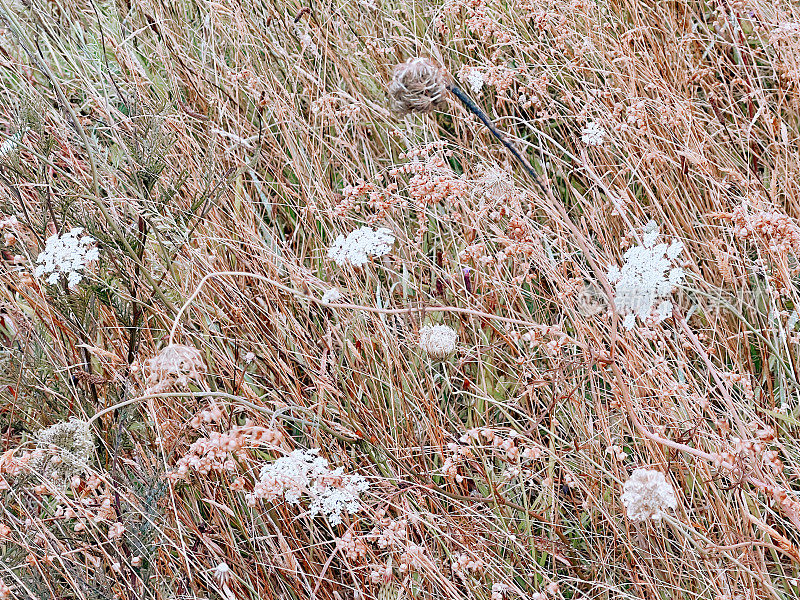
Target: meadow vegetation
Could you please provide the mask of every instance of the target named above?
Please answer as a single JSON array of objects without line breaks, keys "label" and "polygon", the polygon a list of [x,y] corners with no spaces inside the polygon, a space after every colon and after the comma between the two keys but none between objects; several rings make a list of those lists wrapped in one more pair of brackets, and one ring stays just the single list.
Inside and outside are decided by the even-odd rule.
[{"label": "meadow vegetation", "polygon": [[0,599],[329,600],[791,599],[800,596],[800,37],[800,4],[786,0],[0,0]]}]

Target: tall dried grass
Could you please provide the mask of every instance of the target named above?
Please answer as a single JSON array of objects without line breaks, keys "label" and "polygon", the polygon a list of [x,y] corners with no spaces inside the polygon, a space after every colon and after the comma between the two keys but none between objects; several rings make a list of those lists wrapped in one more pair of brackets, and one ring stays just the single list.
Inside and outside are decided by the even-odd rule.
[{"label": "tall dried grass", "polygon": [[[0,106],[2,209],[2,260],[2,514],[0,518],[0,598],[180,598],[290,599],[402,598],[793,598],[800,594],[797,298],[800,202],[800,7],[780,0],[522,0],[347,0],[257,2],[0,0]],[[685,277],[668,320],[625,330],[607,303],[605,271],[638,243],[649,220],[657,222],[663,241],[682,240]],[[317,449],[333,468],[370,481],[360,509],[336,525],[289,502],[252,500],[260,468],[293,449]],[[422,55],[443,66],[530,161],[553,194],[543,194],[503,147],[453,95],[439,111],[399,120],[390,113],[386,90],[395,64]],[[63,487],[30,468],[38,430],[73,417],[90,420],[96,446],[89,468]],[[46,238],[77,225],[98,240],[101,258],[76,289],[50,285],[30,274]],[[620,500],[622,485],[637,466],[664,472],[679,502],[661,521],[631,521]],[[333,239],[365,224],[389,228],[397,240],[391,252],[360,269],[339,267],[326,256]],[[434,362],[417,347],[421,326],[447,324],[459,333],[455,355]],[[602,145],[588,145],[580,138],[589,122],[606,131]],[[343,297],[332,305],[317,300],[334,286]],[[163,354],[171,342],[196,350]]]}]

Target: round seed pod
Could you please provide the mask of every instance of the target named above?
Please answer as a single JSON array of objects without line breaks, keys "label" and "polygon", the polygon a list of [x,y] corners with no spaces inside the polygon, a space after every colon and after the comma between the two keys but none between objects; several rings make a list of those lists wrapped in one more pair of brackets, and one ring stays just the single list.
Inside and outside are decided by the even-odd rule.
[{"label": "round seed pod", "polygon": [[393,71],[393,76],[388,88],[391,109],[399,118],[411,113],[429,113],[444,106],[447,89],[447,76],[445,70],[426,58],[414,57],[396,66]]}]

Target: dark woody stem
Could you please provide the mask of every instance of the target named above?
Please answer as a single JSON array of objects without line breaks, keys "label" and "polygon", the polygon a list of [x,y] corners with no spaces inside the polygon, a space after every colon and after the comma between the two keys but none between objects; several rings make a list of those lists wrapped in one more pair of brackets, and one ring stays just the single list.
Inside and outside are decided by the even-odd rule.
[{"label": "dark woody stem", "polygon": [[482,121],[489,130],[511,153],[516,158],[523,168],[546,196],[551,197],[552,193],[545,186],[531,164],[507,138],[493,123],[485,113],[466,93],[453,83],[449,83],[448,88],[465,106],[469,110]]}]

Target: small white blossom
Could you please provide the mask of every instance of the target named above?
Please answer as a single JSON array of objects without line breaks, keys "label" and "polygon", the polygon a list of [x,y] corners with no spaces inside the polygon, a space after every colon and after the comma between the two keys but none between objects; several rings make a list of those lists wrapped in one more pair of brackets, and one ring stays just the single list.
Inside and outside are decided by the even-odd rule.
[{"label": "small white blossom", "polygon": [[367,263],[370,256],[378,257],[386,254],[390,251],[395,239],[390,230],[386,228],[381,228],[374,230],[366,225],[352,232],[346,236],[340,234],[328,250],[328,256],[340,266],[349,265],[360,267]]},{"label": "small white blossom", "polygon": [[230,579],[232,574],[229,566],[223,561],[218,564],[212,571],[213,573],[213,577],[221,584],[226,584]]},{"label": "small white blossom", "polygon": [[643,521],[649,519],[660,520],[665,513],[667,509],[675,509],[677,505],[677,499],[673,488],[662,472],[653,469],[637,468],[624,484],[621,500],[626,509],[629,518],[635,521]]},{"label": "small white blossom", "polygon": [[650,221],[645,228],[642,245],[630,248],[624,255],[625,263],[621,269],[612,265],[607,274],[609,282],[614,284],[614,301],[617,311],[624,316],[623,325],[627,330],[635,327],[637,315],[642,321],[653,317],[657,323],[665,320],[672,313],[672,302],[666,298],[684,278],[684,271],[679,267],[672,267],[672,263],[680,254],[684,247],[682,242],[676,241],[669,245],[665,243],[656,244],[658,229],[654,221]]},{"label": "small white blossom", "polygon": [[360,495],[368,489],[369,485],[363,476],[355,475],[344,475],[342,467],[331,470],[325,458],[318,456],[319,449],[297,450],[262,467],[260,477],[248,499],[251,504],[256,499],[273,501],[281,497],[290,504],[298,505],[304,496],[309,500],[308,516],[325,515],[331,525],[339,525],[342,521],[342,513],[354,514],[361,509]]},{"label": "small white blossom", "polygon": [[432,326],[426,325],[421,328],[419,345],[429,357],[440,360],[445,358],[455,350],[458,336],[454,329],[445,325],[440,325]]},{"label": "small white blossom", "polygon": [[592,146],[602,146],[604,143],[606,135],[606,130],[595,121],[591,121],[585,126],[581,132],[581,140],[586,144]]},{"label": "small white blossom", "polygon": [[470,88],[473,93],[479,95],[485,83],[484,75],[479,68],[471,67],[467,67],[461,71],[461,76]]},{"label": "small white blossom", "polygon": [[342,298],[342,296],[338,289],[339,288],[331,288],[325,292],[321,298],[321,302],[325,304],[332,302],[336,302]]},{"label": "small white blossom", "polygon": [[99,258],[99,249],[95,246],[96,240],[90,236],[82,234],[83,228],[77,227],[60,236],[54,235],[47,239],[44,251],[38,255],[35,275],[39,277],[48,275],[47,280],[48,284],[56,284],[64,275],[70,288],[74,288],[83,278],[83,270],[92,262]]}]

